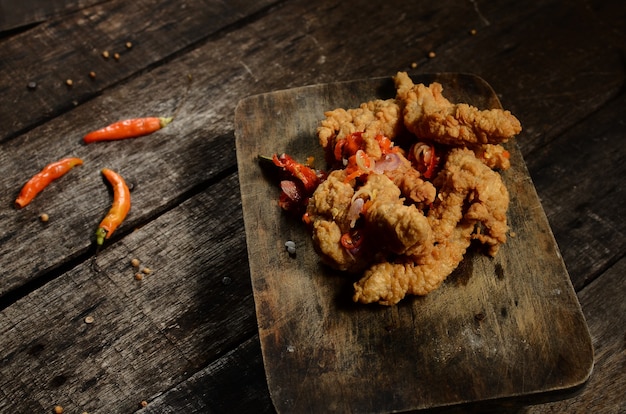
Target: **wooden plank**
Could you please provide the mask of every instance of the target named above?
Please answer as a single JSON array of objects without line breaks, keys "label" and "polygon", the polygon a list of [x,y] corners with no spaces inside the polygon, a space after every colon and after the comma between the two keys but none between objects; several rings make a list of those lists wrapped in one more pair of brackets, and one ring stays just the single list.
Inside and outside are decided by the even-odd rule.
[{"label": "wooden plank", "polygon": [[[179,383],[255,334],[256,329],[245,246],[237,176],[232,174],[191,199],[129,235],[93,259],[85,262],[0,312],[0,403],[0,412],[49,412],[56,403],[64,406],[67,412],[132,412],[145,400]],[[146,266],[153,271],[140,281],[134,279],[134,274]],[[131,258],[141,259],[141,269],[134,269],[130,263]],[[85,317],[93,317],[93,323],[85,323]]]},{"label": "wooden plank", "polygon": [[[604,6],[602,14],[584,2],[557,2],[529,8],[525,15],[517,8],[528,8],[527,4],[505,4],[497,1],[484,4],[474,3],[484,18],[478,26],[476,35],[449,39],[441,46],[436,44],[432,46],[437,54],[436,58],[428,60],[419,66],[421,71],[432,72],[446,71],[475,73],[487,80],[498,93],[504,105],[517,115],[525,128],[518,142],[524,154],[543,145],[620,93],[626,77],[622,59],[624,44],[614,33],[624,34],[624,8],[616,3]],[[467,30],[468,22],[460,26]],[[614,25],[614,32],[608,29]]]},{"label": "wooden plank", "polygon": [[[565,412],[594,412],[619,413],[626,409],[622,394],[626,386],[623,368],[626,363],[626,355],[623,345],[626,309],[623,299],[626,295],[626,284],[620,282],[626,270],[626,261],[622,259],[578,294],[592,337],[595,357],[594,370],[587,384],[578,394],[562,401],[526,406],[511,402],[489,402],[426,411],[441,414],[523,412],[530,414]],[[171,413],[192,411],[198,407],[206,407],[208,412],[233,412],[225,408],[221,410],[209,409],[223,404],[240,402],[237,398],[227,400],[216,398],[217,393],[205,392],[220,386],[223,378],[236,377],[242,373],[241,365],[245,366],[245,380],[240,386],[246,394],[245,402],[251,394],[254,401],[259,401],[256,413],[275,413],[273,407],[268,407],[269,393],[264,380],[259,382],[256,376],[263,370],[261,352],[257,336],[216,362],[168,392],[149,401],[149,406],[137,413]]]},{"label": "wooden plank", "polygon": [[101,2],[104,0],[30,0],[22,1],[0,0],[0,33],[37,23],[41,23],[47,19],[85,8]]},{"label": "wooden plank", "polygon": [[[1,44],[0,56],[0,142],[66,111],[93,97],[107,88],[185,49],[273,3],[269,0],[257,1],[191,0],[183,6],[175,2],[161,2],[153,0],[141,0],[130,2],[120,0],[108,2],[85,9],[73,14],[52,20],[11,38]],[[102,55],[104,51],[110,52],[110,58],[104,59]],[[71,87],[66,86],[67,78],[74,82]],[[89,75],[94,70],[97,78],[91,79]],[[27,86],[32,82],[38,85],[34,89]],[[120,55],[119,61],[113,58],[115,52]],[[131,49],[126,46],[127,42],[132,44]]]},{"label": "wooden plank", "polygon": [[[531,37],[524,49],[508,51],[503,45],[490,59],[477,60],[480,51],[491,46],[471,47],[472,37],[458,27],[480,22],[479,16],[473,14],[474,21],[466,21],[472,6],[452,7],[444,2],[424,8],[402,2],[403,20],[427,22],[417,35],[411,25],[395,25],[398,9],[386,7],[374,14],[369,3],[363,5],[363,19],[346,23],[342,16],[349,14],[350,4],[330,2],[321,4],[301,2],[288,3],[261,19],[249,23],[244,30],[233,30],[168,63],[124,84],[48,123],[0,147],[0,232],[3,242],[2,260],[5,277],[0,289],[1,295],[37,278],[90,251],[92,229],[103,213],[93,206],[105,206],[110,203],[96,172],[104,166],[118,168],[137,184],[135,203],[128,221],[120,230],[120,235],[170,206],[198,185],[234,163],[234,154],[224,138],[232,129],[232,114],[237,101],[246,95],[326,80],[366,77],[371,74],[390,75],[414,57],[412,49],[399,54],[387,45],[395,39],[409,38],[428,46],[430,42],[443,42],[444,35],[434,30],[428,16],[436,13],[444,20],[445,46],[436,50],[442,54],[456,39],[467,47],[458,47],[460,70],[480,73],[497,67],[496,59],[524,59],[532,48],[544,51],[542,65],[518,66],[505,78],[493,79],[504,88],[506,101],[524,114],[528,110],[520,106],[527,101],[526,93],[507,80],[511,77],[534,76],[539,80],[544,72],[559,72],[561,63],[549,45],[543,49],[541,37]],[[551,107],[528,107],[535,112],[521,117],[525,128],[519,143],[530,151],[534,135],[547,123],[563,124],[549,133],[555,134],[574,118],[560,119],[558,115],[566,111],[585,117],[598,103],[572,106],[568,101],[554,98],[557,88],[571,96],[609,96],[615,93],[616,86],[602,76],[564,84],[559,81],[534,92],[532,103],[550,101]],[[183,98],[187,73],[192,73],[195,80],[176,122],[149,139],[87,147],[80,145],[80,137],[88,131],[117,120],[135,116],[170,114]],[[85,157],[86,165],[62,181],[24,212],[16,213],[11,206],[21,184],[46,163],[70,153]],[[588,59],[603,67],[607,77],[619,79],[611,62],[613,55],[600,54],[583,40],[581,53],[572,55],[567,67],[582,67]],[[489,37],[517,39],[520,24],[509,18],[505,24],[488,26],[485,31]],[[28,110],[7,101],[9,123],[0,122],[0,128],[20,121],[22,114],[43,112],[36,102],[28,100]],[[356,49],[361,41],[367,43],[376,59],[360,54],[361,60],[348,62],[337,42],[338,37],[346,40],[343,48]],[[32,53],[18,53],[16,70],[35,70],[44,72],[45,67],[22,59],[32,59]],[[72,20],[48,27],[60,36],[69,37],[77,20]],[[571,12],[549,9],[564,22],[581,20],[579,7]],[[118,7],[111,17],[125,20],[126,7],[140,7],[113,2]],[[37,215],[45,209],[54,220],[44,227],[37,220]],[[132,72],[161,57],[142,56]],[[592,25],[575,32],[584,37],[595,33],[598,28]],[[51,55],[63,52],[64,42],[51,42]],[[505,15],[504,10],[496,9],[487,13],[491,20]],[[521,18],[526,18],[525,6],[511,6]],[[550,25],[549,18],[542,18],[536,32]],[[381,35],[365,28],[379,26]],[[8,90],[0,99],[17,96]],[[419,70],[435,67],[431,60]],[[463,69],[460,65],[463,61],[472,62]],[[83,89],[78,83],[71,93]],[[2,85],[14,84],[3,78]],[[320,20],[320,13],[328,17]]]},{"label": "wooden plank", "polygon": [[[276,205],[278,185],[259,173],[258,155],[286,152],[300,160],[312,155],[318,160],[324,158],[314,133],[324,112],[338,107],[353,108],[373,98],[385,99],[396,95],[390,78],[306,87],[255,96],[242,101],[236,111],[237,148],[246,233],[260,337],[270,393],[278,412],[320,412],[333,411],[388,412],[421,409],[500,398],[529,398],[540,393],[566,391],[584,384],[591,370],[592,350],[584,319],[545,216],[517,147],[510,146],[512,168],[502,174],[511,196],[509,223],[514,233],[493,260],[472,252],[447,283],[424,298],[409,298],[397,307],[352,305],[351,280],[322,265],[300,220],[290,220]],[[471,75],[441,75],[414,77],[414,82],[442,82],[446,96],[454,102],[467,102],[483,109],[500,105],[491,88]],[[285,240],[294,240],[299,247],[296,258],[288,256],[283,245]],[[376,388],[376,393],[361,393],[361,389]],[[473,316],[479,313],[486,317],[478,320]]]},{"label": "wooden plank", "polygon": [[267,389],[258,335],[255,336],[234,349],[182,383],[162,394],[148,400],[148,406],[137,411],[137,413],[173,414],[185,412],[220,413],[264,413],[275,412]]},{"label": "wooden plank", "polygon": [[624,257],[602,275],[578,294],[583,309],[588,321],[593,342],[595,357],[594,371],[590,379],[580,394],[568,400],[531,407],[527,410],[527,414],[588,412],[619,413],[626,412],[626,401],[623,394],[626,389],[626,377],[624,369],[626,365],[626,350],[625,346],[626,322],[626,283],[624,283],[624,274],[626,274],[626,259]]},{"label": "wooden plank", "polygon": [[626,110],[626,94],[622,94],[598,111],[554,140],[550,145],[533,151],[527,156],[528,166],[552,227],[576,289],[580,289],[600,274],[626,252],[626,223],[623,214],[626,209],[626,191],[623,182],[626,172],[626,143],[624,114]]}]

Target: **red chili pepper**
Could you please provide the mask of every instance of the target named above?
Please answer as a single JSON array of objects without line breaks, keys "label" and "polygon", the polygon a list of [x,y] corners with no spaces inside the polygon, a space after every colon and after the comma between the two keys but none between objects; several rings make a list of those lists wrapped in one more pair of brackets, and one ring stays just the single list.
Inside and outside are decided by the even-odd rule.
[{"label": "red chili pepper", "polygon": [[363,149],[364,143],[362,136],[362,132],[355,132],[350,134],[349,134],[344,138],[337,141],[335,145],[334,152],[334,156],[336,161],[341,161],[345,158],[346,159],[356,154],[359,149]]},{"label": "red chili pepper", "polygon": [[360,232],[356,230],[352,231],[352,232],[343,234],[340,239],[340,242],[345,249],[352,252],[360,247],[363,242],[363,238]]},{"label": "red chili pepper", "polygon": [[89,143],[139,137],[145,135],[152,133],[168,125],[174,119],[171,117],[145,117],[125,120],[116,122],[101,129],[89,133],[83,137],[84,143]]},{"label": "red chili pepper", "polygon": [[108,239],[125,218],[131,206],[130,192],[124,180],[120,175],[113,171],[105,168],[102,173],[111,185],[113,189],[113,203],[108,213],[101,222],[96,232],[96,240],[98,245],[103,245],[104,239]]},{"label": "red chili pepper", "polygon": [[275,165],[282,168],[296,178],[300,180],[307,194],[312,194],[319,184],[320,180],[315,171],[311,168],[297,162],[292,158],[285,154],[280,155],[280,157],[274,154],[272,158]]},{"label": "red chili pepper", "polygon": [[433,177],[440,160],[440,156],[437,156],[435,146],[419,142],[413,145],[414,146],[410,149],[409,158],[417,169],[422,175],[424,178],[429,179]]},{"label": "red chili pepper", "polygon": [[31,178],[23,187],[15,202],[16,208],[22,208],[29,204],[39,192],[40,192],[54,180],[64,175],[75,166],[83,164],[82,159],[78,158],[70,157],[48,164],[38,173]]},{"label": "red chili pepper", "polygon": [[356,178],[368,173],[370,170],[371,164],[371,160],[363,150],[359,150],[348,159],[348,163],[345,169],[347,175],[343,182],[347,183]]}]

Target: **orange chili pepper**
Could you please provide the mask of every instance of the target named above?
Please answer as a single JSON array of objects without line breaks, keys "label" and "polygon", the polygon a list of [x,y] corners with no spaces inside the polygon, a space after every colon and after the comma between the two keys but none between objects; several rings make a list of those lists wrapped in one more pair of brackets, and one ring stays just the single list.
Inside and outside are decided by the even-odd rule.
[{"label": "orange chili pepper", "polygon": [[69,157],[46,165],[40,172],[35,175],[24,185],[15,201],[16,208],[22,208],[29,204],[39,192],[40,192],[54,180],[59,178],[65,174],[75,166],[83,164],[83,160],[79,158]]},{"label": "orange chili pepper", "polygon": [[116,122],[98,130],[88,133],[83,139],[85,143],[133,138],[149,134],[163,128],[173,120],[173,117],[145,117],[125,120]]},{"label": "orange chili pepper", "polygon": [[113,189],[113,203],[108,213],[101,222],[96,232],[96,240],[98,245],[103,245],[104,239],[108,239],[125,218],[131,206],[130,192],[123,178],[115,172],[109,169],[105,168],[102,173],[111,185]]}]

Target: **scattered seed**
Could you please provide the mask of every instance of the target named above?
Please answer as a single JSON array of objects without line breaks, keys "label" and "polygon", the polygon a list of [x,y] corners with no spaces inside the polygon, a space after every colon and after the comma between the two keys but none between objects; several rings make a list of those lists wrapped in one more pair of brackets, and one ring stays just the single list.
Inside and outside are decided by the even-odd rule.
[{"label": "scattered seed", "polygon": [[287,250],[288,253],[293,255],[294,254],[296,253],[296,245],[294,241],[290,240],[289,240],[285,242],[285,246]]},{"label": "scattered seed", "polygon": [[125,45],[127,49],[131,49],[133,45],[132,44],[130,41],[128,43],[127,41]]},{"label": "scattered seed", "polygon": [[95,321],[94,320],[93,316],[87,316],[86,318],[85,316],[84,322],[87,324],[91,324]]},{"label": "scattered seed", "polygon": [[142,272],[147,275],[152,273],[152,269],[151,269],[147,267],[146,267],[142,269]]},{"label": "scattered seed", "polygon": [[73,86],[73,80],[71,79],[67,79],[65,83],[66,83],[66,85],[70,87]]},{"label": "scattered seed", "polygon": [[37,87],[37,83],[33,81],[32,81],[27,84],[28,89],[33,90],[35,90]]},{"label": "scattered seed", "polygon": [[56,405],[54,408],[53,412],[56,414],[62,414],[64,411],[63,407],[59,405]]},{"label": "scattered seed", "polygon": [[148,404],[148,402],[144,400],[145,401],[141,401],[140,405],[143,407],[146,407]]},{"label": "scattered seed", "polygon": [[96,72],[92,71],[89,72],[89,77],[93,79],[97,78],[96,77]]},{"label": "scattered seed", "polygon": [[102,56],[106,59],[108,59],[110,56],[109,52],[105,50],[105,51],[102,52]]},{"label": "scattered seed", "polygon": [[429,59],[430,58],[434,58],[436,55],[434,51],[430,51],[428,54]]},{"label": "scattered seed", "polygon": [[48,222],[49,218],[49,215],[45,213],[41,213],[39,217],[40,221],[46,223],[44,222]]},{"label": "scattered seed", "polygon": [[412,69],[418,68],[416,67],[418,66],[416,62],[412,62],[410,66]]},{"label": "scattered seed", "polygon": [[136,280],[142,280],[143,278],[143,274],[139,272],[135,273],[135,276],[134,276]]},{"label": "scattered seed", "polygon": [[140,264],[140,260],[136,258],[133,258],[130,263],[133,267],[138,268]]},{"label": "scattered seed", "polygon": [[469,31],[470,35],[475,35],[477,34],[477,30],[476,29],[472,29]]},{"label": "scattered seed", "polygon": [[119,53],[115,53],[114,55],[114,59],[119,60],[120,56]]}]

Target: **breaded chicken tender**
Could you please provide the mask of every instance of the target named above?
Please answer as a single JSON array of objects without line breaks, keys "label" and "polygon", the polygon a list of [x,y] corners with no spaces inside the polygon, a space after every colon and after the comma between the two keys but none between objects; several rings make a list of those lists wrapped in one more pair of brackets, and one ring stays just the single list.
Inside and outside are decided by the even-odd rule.
[{"label": "breaded chicken tender", "polygon": [[405,72],[399,72],[394,78],[397,91],[397,99],[403,102],[403,117],[406,128],[421,139],[426,139],[448,145],[465,145],[496,144],[507,141],[521,131],[521,125],[518,119],[508,111],[499,109],[481,110],[465,103],[453,104],[442,95],[443,88],[440,83],[434,82],[428,87],[422,84],[415,85]]},{"label": "breaded chicken tender", "polygon": [[[405,254],[416,249],[420,250],[431,245],[432,233],[430,225],[424,214],[413,205],[404,205],[399,188],[384,174],[373,173],[368,175],[366,183],[355,192],[350,184],[346,183],[341,169],[330,174],[327,180],[320,185],[309,202],[307,210],[308,218],[312,223],[314,243],[323,261],[337,269],[354,272],[361,271],[379,258],[384,258],[389,254]],[[367,209],[357,213],[364,222],[359,228],[367,235],[367,241],[357,249],[348,250],[341,244],[341,237],[352,232],[356,220],[351,216],[354,204],[363,205],[367,202]]]},{"label": "breaded chicken tender", "polygon": [[395,262],[376,263],[367,270],[361,280],[354,284],[355,293],[353,299],[362,303],[370,303],[377,302],[384,305],[395,305],[408,294],[415,295],[424,295],[437,288],[458,265],[473,239],[477,240],[488,246],[489,254],[495,255],[501,243],[506,242],[507,222],[506,213],[509,202],[508,192],[500,176],[475,157],[471,149],[452,149],[445,164],[434,183],[440,189],[437,202],[429,212],[428,219],[433,235],[433,244],[431,249],[426,248],[417,254],[407,255]]},{"label": "breaded chicken tender", "polygon": [[381,151],[378,143],[375,139],[377,135],[383,135],[391,139],[397,136],[404,127],[402,120],[402,110],[394,98],[387,100],[375,100],[361,104],[359,108],[347,109],[339,108],[325,113],[325,117],[317,131],[320,144],[328,154],[332,155],[335,145],[338,141],[355,132],[363,132],[363,138],[365,142],[365,153],[374,159],[381,158]]},{"label": "breaded chicken tender", "polygon": [[444,97],[442,85],[436,82],[428,86],[413,83],[406,73],[400,72],[394,78],[396,89],[396,99],[373,100],[353,109],[335,109],[326,113],[317,130],[319,142],[324,149],[331,172],[318,176],[320,183],[313,192],[297,198],[307,210],[303,218],[311,230],[315,248],[324,263],[336,269],[363,275],[354,285],[354,302],[395,305],[407,295],[425,295],[437,288],[458,267],[471,243],[481,244],[489,255],[494,256],[507,238],[509,195],[499,172],[510,167],[510,154],[502,145],[521,131],[520,121],[508,111],[498,109],[482,110],[464,103],[453,103]]}]

